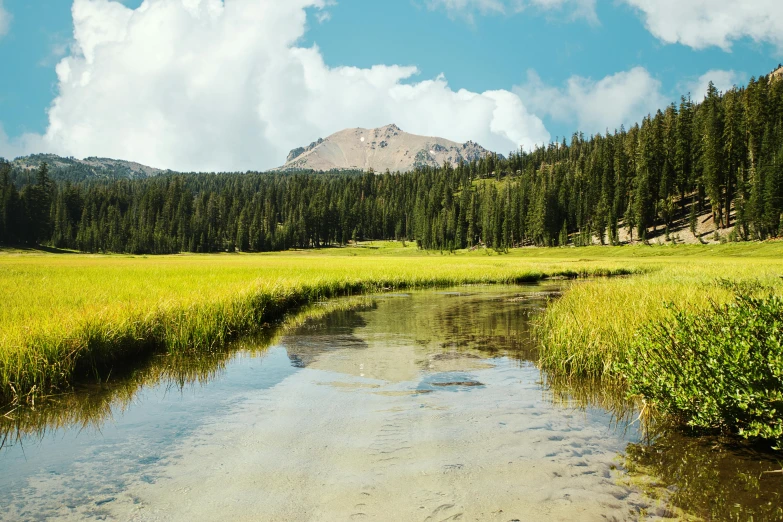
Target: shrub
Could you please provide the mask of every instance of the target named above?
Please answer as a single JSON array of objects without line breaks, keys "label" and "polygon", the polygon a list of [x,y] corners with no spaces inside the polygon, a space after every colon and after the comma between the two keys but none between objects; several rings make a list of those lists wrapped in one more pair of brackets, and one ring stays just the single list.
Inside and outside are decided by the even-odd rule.
[{"label": "shrub", "polygon": [[716,430],[750,439],[770,441],[783,448],[783,297],[774,295],[754,297],[749,293],[739,292],[732,303],[721,306],[714,304],[707,310],[700,312],[687,311],[668,305],[669,315],[664,320],[643,329],[632,344],[627,361],[618,364],[618,370],[628,383],[631,394],[643,397],[660,412],[699,430]]}]

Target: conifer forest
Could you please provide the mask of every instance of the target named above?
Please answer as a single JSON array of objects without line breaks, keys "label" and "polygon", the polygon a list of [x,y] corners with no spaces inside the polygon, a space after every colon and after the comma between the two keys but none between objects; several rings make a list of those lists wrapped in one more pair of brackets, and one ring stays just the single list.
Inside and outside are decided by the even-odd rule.
[{"label": "conifer forest", "polygon": [[161,254],[184,252],[269,251],[342,245],[358,240],[409,240],[425,249],[452,250],[482,245],[496,250],[526,245],[546,246],[612,244],[666,234],[675,221],[688,222],[693,231],[698,215],[710,214],[718,228],[732,228],[732,241],[760,240],[781,235],[783,220],[783,82],[770,75],[750,80],[748,85],[720,93],[712,84],[702,102],[686,96],[629,127],[588,137],[580,133],[532,150],[489,156],[473,162],[418,169],[409,173],[370,172],[169,173],[142,179],[99,178],[73,168],[24,170],[4,161],[0,167],[0,244],[39,244],[80,251]]}]

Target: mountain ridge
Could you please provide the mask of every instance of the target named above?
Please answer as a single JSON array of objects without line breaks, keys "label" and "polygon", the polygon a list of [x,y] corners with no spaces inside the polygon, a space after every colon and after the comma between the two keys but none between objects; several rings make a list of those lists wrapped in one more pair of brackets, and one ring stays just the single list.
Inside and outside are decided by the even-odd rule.
[{"label": "mountain ridge", "polygon": [[12,166],[24,171],[30,171],[37,170],[44,161],[52,171],[66,171],[71,170],[80,172],[80,178],[85,178],[89,175],[98,178],[141,178],[152,177],[169,171],[144,165],[138,162],[97,157],[90,157],[82,159],[71,157],[65,157],[54,154],[42,153],[22,156],[10,161]]}]

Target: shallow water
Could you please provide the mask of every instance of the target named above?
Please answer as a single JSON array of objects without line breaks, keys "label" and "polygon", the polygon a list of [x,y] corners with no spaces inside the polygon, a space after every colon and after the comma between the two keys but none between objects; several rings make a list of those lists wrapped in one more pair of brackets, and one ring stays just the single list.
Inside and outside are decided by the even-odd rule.
[{"label": "shallow water", "polygon": [[[196,359],[161,357],[110,385],[62,398],[58,407],[12,413],[2,426],[7,437],[0,455],[0,517],[5,519],[216,520],[631,520],[677,513],[670,504],[698,504],[692,497],[672,498],[670,483],[684,475],[680,469],[669,479],[653,445],[644,444],[632,411],[620,416],[598,406],[608,401],[578,399],[579,394],[550,388],[534,363],[536,351],[530,337],[530,317],[541,310],[556,286],[533,285],[526,287],[464,287],[454,290],[382,295],[358,309],[338,310],[308,321],[272,341]],[[623,471],[627,447],[630,468],[639,468],[633,476]],[[672,456],[682,444],[669,443]]]}]

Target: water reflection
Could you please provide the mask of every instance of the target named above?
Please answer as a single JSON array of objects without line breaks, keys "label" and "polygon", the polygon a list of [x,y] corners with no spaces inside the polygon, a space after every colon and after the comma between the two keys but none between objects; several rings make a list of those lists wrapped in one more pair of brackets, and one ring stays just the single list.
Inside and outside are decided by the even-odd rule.
[{"label": "water reflection", "polygon": [[[177,391],[206,384],[219,377],[238,352],[262,358],[266,349],[273,344],[283,344],[293,367],[309,367],[390,382],[417,380],[420,371],[439,372],[487,368],[486,356],[507,356],[520,361],[533,361],[536,355],[530,329],[530,316],[545,306],[546,300],[557,294],[558,286],[549,287],[519,288],[512,290],[506,287],[465,289],[457,292],[438,292],[434,294],[455,299],[413,300],[411,294],[384,294],[370,298],[349,298],[315,305],[289,317],[281,324],[249,339],[244,339],[209,353],[167,354],[150,357],[125,372],[115,371],[110,382],[80,385],[74,391],[49,397],[35,407],[23,406],[0,412],[0,450],[30,437],[41,439],[48,433],[64,429],[98,429],[109,420],[123,414],[145,388],[162,387]],[[362,363],[355,365],[346,359],[321,357],[328,352],[365,349],[374,338],[396,352],[385,349],[372,351]],[[367,327],[364,313],[377,308],[379,301],[383,303],[385,313],[374,315],[372,330],[363,332],[367,339],[359,339],[353,332]]]},{"label": "water reflection", "polygon": [[[534,361],[537,351],[532,335],[530,317],[545,307],[547,300],[556,295],[558,287],[535,287],[538,291],[520,288],[513,291],[506,287],[460,292],[435,292],[432,299],[417,299],[410,294],[379,295],[374,299],[384,312],[373,314],[369,325],[364,312],[353,310],[332,313],[328,322],[312,321],[281,336],[280,343],[285,346],[291,360],[297,366],[392,383],[401,383],[418,380],[421,373],[435,374],[444,372],[477,370],[493,367],[485,361],[493,357],[508,357],[521,363]],[[354,354],[355,350],[362,350],[361,355]]]},{"label": "water reflection", "polygon": [[663,430],[645,444],[630,444],[627,449],[626,464],[633,480],[654,497],[659,498],[673,507],[667,511],[670,516],[681,516],[683,512],[711,521],[783,521],[783,474],[775,472],[783,468],[783,455],[760,450],[748,445],[706,437],[692,437],[675,430]]},{"label": "water reflection", "polygon": [[[357,350],[367,348],[366,342],[353,335],[353,330],[367,325],[358,308],[349,308],[330,312],[328,321],[308,320],[296,328],[289,328],[286,335],[281,335],[279,340],[286,348],[287,353],[292,365],[298,368],[305,368],[313,364],[324,352],[342,349]],[[363,305],[360,309],[365,311],[373,307]]]},{"label": "water reflection", "polygon": [[145,387],[161,385],[182,390],[187,385],[206,383],[217,377],[233,354],[227,350],[213,353],[156,356],[143,363],[141,367],[116,376],[108,383],[79,385],[74,391],[49,397],[36,407],[21,406],[5,412],[0,417],[0,449],[31,436],[42,438],[49,432],[67,428],[97,429],[109,419],[124,412]]}]

